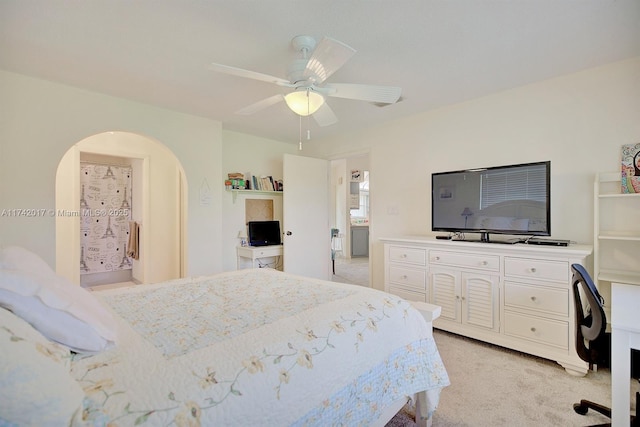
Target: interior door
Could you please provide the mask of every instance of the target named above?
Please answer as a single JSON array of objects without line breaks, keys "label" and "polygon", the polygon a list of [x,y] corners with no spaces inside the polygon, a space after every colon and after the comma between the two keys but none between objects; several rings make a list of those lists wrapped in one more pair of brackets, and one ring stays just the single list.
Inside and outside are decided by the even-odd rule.
[{"label": "interior door", "polygon": [[329,280],[331,268],[330,256],[331,252],[330,240],[329,209],[329,162],[321,159],[285,154],[283,161],[283,179],[285,186],[283,196],[283,224],[284,236],[283,243],[284,271],[291,273],[325,280]]}]

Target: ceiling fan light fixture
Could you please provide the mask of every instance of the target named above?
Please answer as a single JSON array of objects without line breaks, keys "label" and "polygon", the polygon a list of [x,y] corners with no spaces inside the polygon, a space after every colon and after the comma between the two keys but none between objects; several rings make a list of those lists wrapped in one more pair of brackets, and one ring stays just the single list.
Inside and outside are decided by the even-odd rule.
[{"label": "ceiling fan light fixture", "polygon": [[292,111],[301,116],[307,116],[315,113],[324,103],[324,98],[321,94],[309,89],[299,89],[284,96],[287,105]]}]

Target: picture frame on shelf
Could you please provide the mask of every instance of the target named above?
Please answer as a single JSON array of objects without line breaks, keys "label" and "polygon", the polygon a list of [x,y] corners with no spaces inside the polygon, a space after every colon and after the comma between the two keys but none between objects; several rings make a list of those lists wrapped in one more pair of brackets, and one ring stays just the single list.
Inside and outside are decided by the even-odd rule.
[{"label": "picture frame on shelf", "polygon": [[622,145],[621,156],[621,193],[640,193],[640,143]]}]

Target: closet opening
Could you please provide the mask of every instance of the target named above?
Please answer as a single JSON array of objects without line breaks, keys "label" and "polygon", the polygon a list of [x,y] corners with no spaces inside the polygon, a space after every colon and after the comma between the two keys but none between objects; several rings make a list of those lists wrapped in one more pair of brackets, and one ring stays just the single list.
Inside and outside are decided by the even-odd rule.
[{"label": "closet opening", "polygon": [[[56,211],[70,214],[56,216],[56,272],[76,284],[87,287],[127,284],[145,284],[181,278],[186,274],[187,199],[187,183],[182,165],[168,148],[154,139],[128,132],[106,132],[90,136],[72,145],[59,162],[56,177]],[[130,242],[132,235],[137,242]]]},{"label": "closet opening", "polygon": [[134,263],[139,263],[139,222],[133,220],[140,212],[135,203],[139,198],[133,197],[142,190],[136,187],[133,178],[134,159],[80,152],[80,251],[80,284],[84,287],[121,283],[135,283],[133,271]]}]

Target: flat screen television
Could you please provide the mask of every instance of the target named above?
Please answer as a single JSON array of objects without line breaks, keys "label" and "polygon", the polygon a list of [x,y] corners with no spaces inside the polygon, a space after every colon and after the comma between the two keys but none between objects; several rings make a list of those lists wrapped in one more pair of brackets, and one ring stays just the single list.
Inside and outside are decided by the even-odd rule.
[{"label": "flat screen television", "polygon": [[480,233],[480,241],[489,242],[489,234],[544,236],[550,236],[550,161],[435,173],[432,174],[432,230],[454,233]]},{"label": "flat screen television", "polygon": [[248,234],[249,244],[251,246],[258,246],[281,245],[280,223],[276,220],[272,221],[249,221],[247,230]]}]

